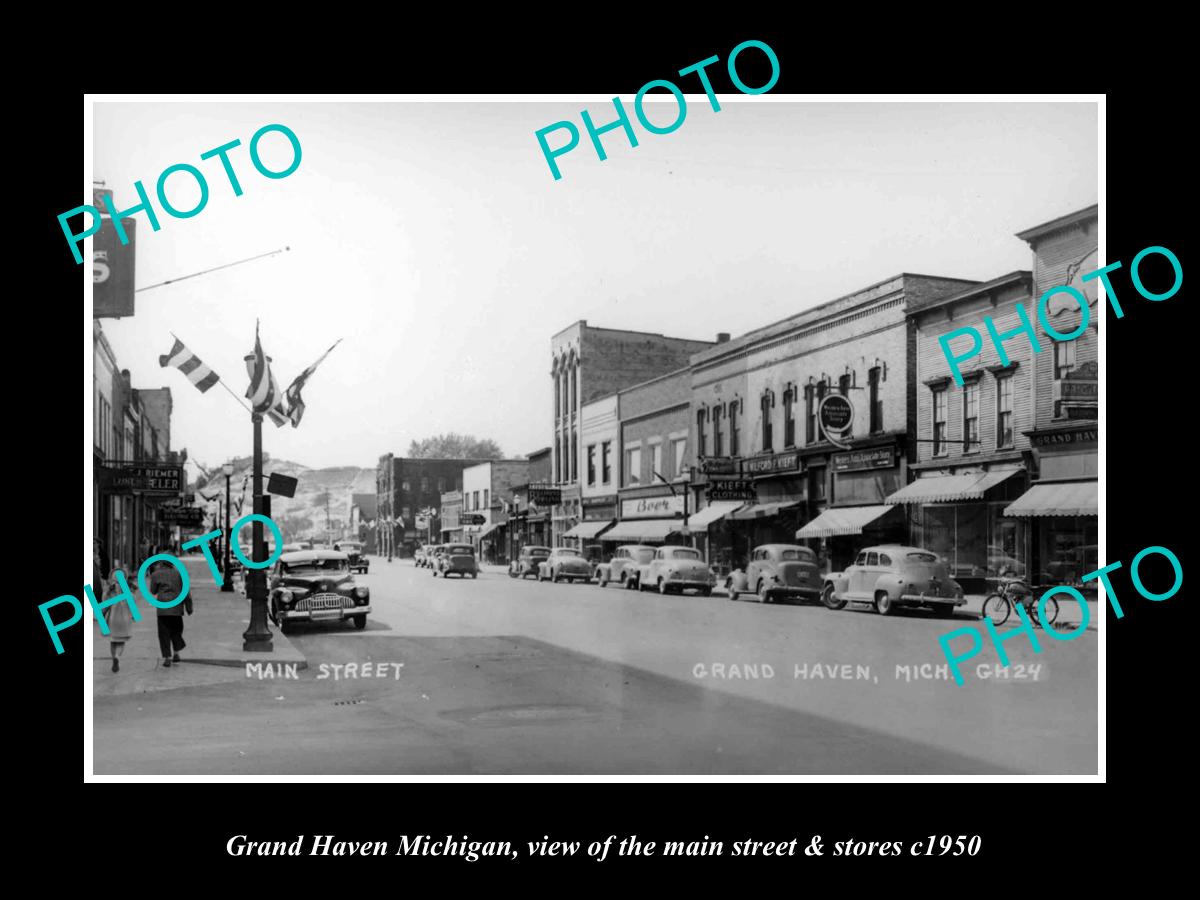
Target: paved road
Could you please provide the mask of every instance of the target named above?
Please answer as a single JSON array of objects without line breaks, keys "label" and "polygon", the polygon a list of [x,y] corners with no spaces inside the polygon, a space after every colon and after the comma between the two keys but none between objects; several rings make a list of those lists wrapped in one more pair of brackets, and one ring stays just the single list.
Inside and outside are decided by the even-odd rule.
[{"label": "paved road", "polygon": [[291,639],[309,660],[309,668],[281,675],[96,702],[96,772],[252,774],[461,773],[1093,773],[1096,759],[1096,632],[1065,643],[1043,638],[1039,656],[1020,635],[1006,645],[1013,665],[1002,669],[990,644],[968,666],[965,686],[935,675],[942,660],[936,636],[976,621],[966,614],[952,621],[917,612],[885,618],[871,612],[632,592],[609,586],[523,583],[491,570],[476,580],[436,579],[410,562],[372,559],[372,614],[365,632],[328,626],[297,629]]}]

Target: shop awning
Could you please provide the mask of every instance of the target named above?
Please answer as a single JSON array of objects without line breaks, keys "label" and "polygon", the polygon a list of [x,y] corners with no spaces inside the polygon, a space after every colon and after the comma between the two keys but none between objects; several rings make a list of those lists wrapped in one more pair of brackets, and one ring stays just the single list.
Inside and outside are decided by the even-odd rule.
[{"label": "shop awning", "polygon": [[734,501],[718,501],[710,504],[703,509],[689,517],[688,522],[689,529],[702,531],[706,529],[712,524],[738,509],[744,505],[744,501],[736,500]]},{"label": "shop awning", "polygon": [[497,522],[489,525],[484,528],[478,534],[478,538],[481,540],[487,537],[495,531],[503,527],[507,523],[503,522]]},{"label": "shop awning", "polygon": [[1036,484],[1018,499],[1004,509],[1003,516],[1098,516],[1098,484],[1095,480],[1079,482],[1060,482]]},{"label": "shop awning", "polygon": [[898,507],[885,505],[839,508],[828,509],[797,531],[795,537],[802,539],[861,534],[864,528],[884,516],[895,511]]},{"label": "shop awning", "polygon": [[729,518],[740,521],[771,517],[781,512],[798,506],[800,501],[785,501],[759,504],[746,504],[741,508],[729,514]]},{"label": "shop awning", "polygon": [[613,524],[614,520],[610,519],[603,519],[605,520],[585,521],[579,523],[573,527],[562,536],[565,538],[572,538],[591,539],[596,537],[607,529]]},{"label": "shop awning", "polygon": [[885,504],[923,503],[981,499],[988,490],[1021,471],[1020,468],[981,473],[931,476],[921,477],[912,483],[886,498]]},{"label": "shop awning", "polygon": [[645,519],[641,520],[624,520],[619,522],[609,531],[605,535],[605,541],[646,542],[666,541],[667,536],[683,529],[682,520],[670,519]]}]

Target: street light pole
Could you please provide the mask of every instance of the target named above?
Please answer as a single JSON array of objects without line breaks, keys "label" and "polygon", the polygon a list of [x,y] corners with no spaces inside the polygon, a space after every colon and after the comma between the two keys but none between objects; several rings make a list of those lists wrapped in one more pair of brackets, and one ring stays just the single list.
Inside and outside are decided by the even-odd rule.
[{"label": "street light pole", "polygon": [[226,463],[222,470],[226,480],[226,488],[223,549],[223,579],[221,587],[221,592],[233,592],[232,579],[230,573],[230,538],[231,534],[230,515],[230,491],[231,477],[234,470],[231,464]]},{"label": "street light pole", "polygon": [[[267,594],[266,573],[261,569],[251,569],[246,574],[247,593],[251,604],[249,626],[243,634],[243,652],[273,652],[272,634],[267,624]],[[254,513],[264,515],[264,498],[262,494],[262,414],[256,413],[252,414],[253,429],[253,467],[252,472]],[[268,557],[263,534],[263,522],[256,518],[252,523],[252,560],[257,563],[266,561]]]}]

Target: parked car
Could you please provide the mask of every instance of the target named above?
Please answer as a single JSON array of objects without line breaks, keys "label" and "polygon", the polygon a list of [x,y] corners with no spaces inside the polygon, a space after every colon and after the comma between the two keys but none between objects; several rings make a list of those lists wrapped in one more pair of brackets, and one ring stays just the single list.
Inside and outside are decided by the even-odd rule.
[{"label": "parked car", "polygon": [[965,603],[963,589],[949,574],[946,564],[939,556],[921,548],[897,545],[867,547],[859,553],[854,563],[841,573],[831,573],[825,577],[822,595],[823,602],[831,609],[841,609],[849,602],[871,603],[881,615],[890,615],[899,607],[927,607],[943,615],[951,615],[955,608]]},{"label": "parked car", "polygon": [[439,573],[445,578],[452,574],[462,578],[469,575],[473,578],[477,578],[480,570],[473,545],[467,544],[449,544],[442,547],[437,559],[437,565],[433,572],[435,578]]},{"label": "parked car", "polygon": [[582,555],[589,564],[592,574],[592,580],[598,579],[599,566],[604,562],[603,557],[603,547],[599,544],[589,544],[582,547]]},{"label": "parked car", "polygon": [[344,621],[349,618],[358,629],[365,629],[367,616],[371,612],[369,588],[356,584],[349,570],[349,559],[345,553],[329,550],[308,550],[283,553],[272,569],[270,579],[269,610],[271,618],[285,633],[295,621]]},{"label": "parked car", "polygon": [[564,580],[569,581],[589,581],[592,576],[592,566],[579,551],[573,548],[559,547],[553,549],[549,555],[538,564],[538,580],[557,582]]},{"label": "parked car", "polygon": [[333,549],[347,554],[349,561],[349,569],[366,575],[369,568],[369,560],[364,551],[364,545],[361,541],[347,540],[335,543]]},{"label": "parked car", "polygon": [[597,567],[596,576],[602,588],[609,583],[617,583],[629,589],[636,588],[638,566],[650,563],[657,549],[651,545],[619,545],[607,565],[603,563]]},{"label": "parked car", "polygon": [[702,596],[710,596],[716,580],[711,568],[704,562],[699,551],[694,548],[668,545],[658,548],[649,562],[638,567],[638,590],[657,589],[661,594],[682,593],[689,589],[697,590]]},{"label": "parked car", "polygon": [[755,593],[761,602],[772,602],[786,597],[819,601],[822,596],[823,582],[819,569],[815,552],[804,546],[788,544],[769,544],[753,548],[745,574],[745,588],[731,588],[731,598],[735,599],[743,592]]},{"label": "parked car", "polygon": [[539,579],[539,564],[547,559],[551,552],[549,547],[529,545],[522,548],[518,557],[509,564],[508,573],[510,577],[523,579],[529,576]]}]

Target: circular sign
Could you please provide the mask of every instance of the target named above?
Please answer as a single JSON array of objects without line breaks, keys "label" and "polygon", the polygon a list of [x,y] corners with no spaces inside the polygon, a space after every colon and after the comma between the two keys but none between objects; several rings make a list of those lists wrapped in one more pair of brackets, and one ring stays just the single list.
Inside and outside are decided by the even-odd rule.
[{"label": "circular sign", "polygon": [[821,427],[825,431],[836,435],[840,435],[850,430],[854,417],[854,409],[849,399],[841,394],[830,394],[823,398],[818,409],[818,417]]}]

